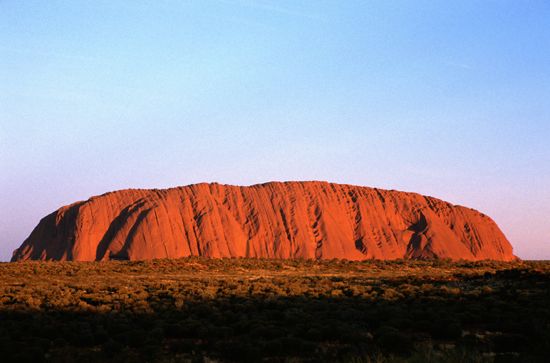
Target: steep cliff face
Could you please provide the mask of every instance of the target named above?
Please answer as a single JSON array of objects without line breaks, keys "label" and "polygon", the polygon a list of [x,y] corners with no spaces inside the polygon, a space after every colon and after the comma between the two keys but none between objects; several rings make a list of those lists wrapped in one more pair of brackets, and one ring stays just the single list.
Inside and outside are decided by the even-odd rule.
[{"label": "steep cliff face", "polygon": [[64,207],[43,218],[31,234],[13,254],[13,261],[32,259],[49,260],[74,260],[83,261],[121,259],[135,260],[191,256],[226,257],[305,258],[344,258],[353,260],[411,258],[444,258],[474,260],[486,259],[503,260],[515,260],[511,245],[495,223],[488,217],[474,210],[417,194],[322,182],[275,182],[246,187],[212,184],[199,184],[163,190],[124,190],[109,193]]}]

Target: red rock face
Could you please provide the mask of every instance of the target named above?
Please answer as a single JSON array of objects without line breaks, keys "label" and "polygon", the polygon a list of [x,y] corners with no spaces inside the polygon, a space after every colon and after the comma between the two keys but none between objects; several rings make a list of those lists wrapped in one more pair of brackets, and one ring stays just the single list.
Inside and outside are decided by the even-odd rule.
[{"label": "red rock face", "polygon": [[339,258],[354,260],[372,259],[430,258],[514,260],[512,247],[498,227],[489,217],[474,210],[417,194],[321,182],[274,182],[246,187],[211,184],[199,184],[163,190],[124,190],[109,193],[64,207],[43,218],[19,249],[14,251],[12,261],[27,260],[72,260],[85,261],[119,259],[134,260],[191,256],[225,257],[306,258],[326,259]]}]

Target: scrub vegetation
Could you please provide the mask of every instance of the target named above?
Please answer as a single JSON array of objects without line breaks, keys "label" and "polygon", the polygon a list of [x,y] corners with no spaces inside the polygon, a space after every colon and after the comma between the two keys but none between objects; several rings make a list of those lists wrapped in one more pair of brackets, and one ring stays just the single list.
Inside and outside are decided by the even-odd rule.
[{"label": "scrub vegetation", "polygon": [[0,264],[0,348],[2,361],[33,362],[318,362],[548,362],[550,349],[550,262],[521,262],[381,261],[221,259],[187,258],[174,260],[90,262],[29,262]]}]

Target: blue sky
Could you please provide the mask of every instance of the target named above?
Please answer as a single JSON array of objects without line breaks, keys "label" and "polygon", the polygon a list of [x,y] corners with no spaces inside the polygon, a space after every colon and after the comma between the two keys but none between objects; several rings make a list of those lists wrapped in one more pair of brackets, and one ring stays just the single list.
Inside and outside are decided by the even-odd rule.
[{"label": "blue sky", "polygon": [[181,1],[0,1],[0,260],[6,260],[43,216],[66,204],[111,190],[133,187],[165,187],[208,181],[245,185],[272,180],[323,180],[419,192],[476,208],[492,216],[510,239],[519,257],[550,259],[550,41],[550,3],[543,1],[268,1],[225,0]]}]

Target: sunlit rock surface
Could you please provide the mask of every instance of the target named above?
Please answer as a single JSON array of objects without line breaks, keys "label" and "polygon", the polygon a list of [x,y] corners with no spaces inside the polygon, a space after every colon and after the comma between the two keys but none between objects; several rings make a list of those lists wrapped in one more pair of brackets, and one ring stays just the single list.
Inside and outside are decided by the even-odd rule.
[{"label": "sunlit rock surface", "polygon": [[273,182],[245,187],[206,183],[161,190],[124,190],[108,193],[66,206],[43,218],[31,234],[13,254],[12,261],[27,260],[138,260],[160,258],[175,258],[187,256],[236,257],[351,259],[444,258],[474,260],[488,259],[501,260],[514,260],[512,246],[491,218],[473,209],[453,205],[438,199],[417,194],[322,182]]}]

